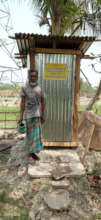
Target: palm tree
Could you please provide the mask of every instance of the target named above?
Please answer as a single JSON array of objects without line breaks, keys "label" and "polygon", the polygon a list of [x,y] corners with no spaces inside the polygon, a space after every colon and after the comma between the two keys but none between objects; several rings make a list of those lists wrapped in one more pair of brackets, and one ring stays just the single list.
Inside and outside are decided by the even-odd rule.
[{"label": "palm tree", "polygon": [[72,25],[76,17],[79,12],[79,8],[77,6],[74,2],[73,0],[38,0],[33,1],[33,2],[38,9],[39,7],[40,13],[40,21],[39,25],[41,26],[45,24],[47,24],[49,28],[49,33],[53,35],[63,35],[68,31],[72,30],[73,25]]},{"label": "palm tree", "polygon": [[[101,0],[26,0],[31,7],[35,10],[35,6],[39,10],[39,14],[38,16],[40,20],[39,19],[39,24],[40,26],[44,25],[48,25],[49,31],[50,34],[54,35],[63,36],[65,33],[69,35],[73,35],[76,33],[78,36],[81,32],[81,31],[85,32],[86,35],[95,35],[95,36],[101,33]],[[20,3],[22,1],[24,4],[24,0],[15,0],[16,1]]]},{"label": "palm tree", "polygon": [[55,35],[63,35],[66,33],[72,34],[72,35],[78,30],[84,30],[84,32],[86,28],[90,28],[93,30],[92,34],[93,34],[99,31],[100,33],[101,31],[101,0],[32,0],[32,2],[40,11],[40,20],[39,25],[41,26],[45,24],[47,24],[48,25],[50,34]]}]

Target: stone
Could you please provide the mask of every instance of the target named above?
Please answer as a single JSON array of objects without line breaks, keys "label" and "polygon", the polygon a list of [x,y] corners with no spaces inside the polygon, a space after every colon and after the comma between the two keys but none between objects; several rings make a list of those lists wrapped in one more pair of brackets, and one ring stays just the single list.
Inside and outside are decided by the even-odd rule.
[{"label": "stone", "polygon": [[40,163],[37,167],[36,165],[33,166],[29,164],[28,167],[28,173],[31,177],[36,178],[46,177],[50,177],[51,176],[51,172],[53,167],[50,165],[45,163],[44,165],[44,163]]},{"label": "stone", "polygon": [[[92,189],[86,175],[82,176],[85,170],[80,161],[77,157],[74,149],[68,150],[69,149],[55,150],[44,150],[38,154],[40,155],[41,161],[39,166],[36,166],[36,170],[33,171],[33,179],[25,172],[23,176],[24,169],[22,168],[26,167],[27,169],[27,165],[15,166],[13,165],[23,163],[23,160],[26,160],[26,153],[24,150],[24,142],[18,141],[16,142],[18,143],[13,145],[15,146],[11,148],[11,154],[9,157],[12,161],[11,166],[8,167],[8,165],[5,167],[6,164],[0,164],[0,170],[1,168],[0,177],[0,195],[3,191],[7,193],[7,197],[10,203],[11,199],[13,202],[12,204],[17,204],[12,199],[17,200],[18,207],[28,207],[31,220],[48,220],[89,220],[97,220],[97,216],[101,214],[101,199],[99,195],[100,191],[96,191]],[[101,153],[90,151],[87,155],[85,162],[85,164],[88,170],[89,166],[88,162],[92,163],[94,167],[100,169]],[[69,167],[65,178],[60,180],[52,180],[51,171],[61,166],[63,170],[65,166]],[[83,152],[79,148],[79,156]],[[29,168],[34,169],[34,166],[28,165]],[[6,204],[3,204],[3,210],[4,208]],[[8,206],[9,211],[11,206]],[[14,215],[17,213],[13,211]],[[46,174],[48,170],[48,175]],[[61,158],[61,161],[58,159]],[[41,167],[39,171],[40,165]],[[1,156],[2,159],[2,153]]]},{"label": "stone", "polygon": [[20,177],[24,175],[27,169],[26,167],[20,167],[18,170],[18,176]]},{"label": "stone", "polygon": [[53,216],[47,219],[50,220],[73,220],[71,219],[70,218],[70,217],[66,215],[65,217],[62,213],[61,217],[59,212],[59,216],[53,215],[51,215]]},{"label": "stone", "polygon": [[67,189],[70,184],[71,183],[67,180],[63,180],[59,181],[51,181],[51,184],[54,189]]},{"label": "stone", "polygon": [[2,179],[2,181],[5,181],[7,179],[8,171],[8,169],[5,169],[1,170],[0,168],[0,183]]},{"label": "stone", "polygon": [[25,134],[19,134],[17,137],[18,140],[23,140],[25,138]]},{"label": "stone", "polygon": [[83,164],[82,165],[79,161],[78,163],[74,162],[76,163],[70,163],[71,172],[69,176],[78,176],[85,175],[86,172],[84,167]]},{"label": "stone", "polygon": [[48,193],[44,196],[44,200],[48,207],[53,210],[60,210],[58,211],[64,210],[68,210],[70,205],[70,203],[69,192],[62,190],[64,191],[57,190],[59,191],[49,192],[50,193],[46,192]]},{"label": "stone", "polygon": [[1,142],[0,145],[0,151],[3,151],[13,146],[11,145],[13,144],[5,142]]},{"label": "stone", "polygon": [[83,165],[79,162],[77,163],[69,163],[69,164],[67,167],[65,164],[61,164],[61,167],[60,165],[54,169],[53,169],[51,173],[53,178],[57,180],[61,179],[66,176],[68,177],[73,176],[78,176],[85,175],[85,170]]},{"label": "stone", "polygon": [[68,150],[65,154],[63,152],[63,154],[58,156],[58,160],[62,163],[71,163],[74,162],[72,163],[77,162],[79,161],[79,158],[76,152],[72,151],[74,152]]},{"label": "stone", "polygon": [[[43,150],[43,152],[40,152],[39,156],[40,158],[40,162],[39,166],[33,166],[29,165],[28,170],[28,174],[33,177],[35,178],[40,177],[48,177],[53,176],[54,179],[58,180],[64,177],[65,176],[71,176],[75,175],[80,176],[78,175],[83,175],[85,174],[85,170],[83,165],[82,165],[78,156],[76,152],[75,151],[71,152],[67,150],[64,155],[64,153],[62,150],[58,152],[59,151],[54,152],[54,153],[50,151]],[[60,157],[61,161],[57,167],[57,168],[56,167],[56,161],[58,155],[58,160]],[[53,174],[55,173],[55,169],[57,169],[58,169],[58,173],[57,174]]]},{"label": "stone", "polygon": [[44,163],[48,163],[49,162],[50,163],[54,161],[54,159],[53,154],[52,156],[49,152],[45,152],[43,149],[42,153],[41,151],[39,155],[40,159],[40,162]]},{"label": "stone", "polygon": [[29,183],[26,179],[25,183],[24,181],[20,183],[16,186],[15,187],[11,193],[9,193],[9,197],[14,199],[14,200],[23,198],[23,197],[26,193],[30,193],[31,188],[30,187]]},{"label": "stone", "polygon": [[56,180],[58,180],[64,177],[70,173],[71,171],[70,167],[68,166],[60,166],[56,167],[55,169],[53,169],[51,173],[53,178]]},{"label": "stone", "polygon": [[0,140],[5,139],[5,135],[3,134],[1,135],[0,136]]}]

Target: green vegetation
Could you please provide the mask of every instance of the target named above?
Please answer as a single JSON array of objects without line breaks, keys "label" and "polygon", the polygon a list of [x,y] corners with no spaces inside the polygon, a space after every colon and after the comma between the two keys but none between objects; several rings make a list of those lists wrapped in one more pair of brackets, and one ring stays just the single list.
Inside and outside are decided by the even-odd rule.
[{"label": "green vegetation", "polygon": [[[17,121],[19,118],[19,107],[9,106],[0,106],[0,128],[16,128],[17,126]],[[80,79],[80,92],[88,95],[89,96],[94,96],[95,93],[97,88],[90,87],[87,82],[84,82],[83,79]],[[7,93],[8,95],[8,91],[9,91],[13,91],[14,87],[12,85],[8,84],[4,84],[0,83],[0,88],[1,90],[1,86],[6,92],[6,88],[7,88]],[[93,110],[96,114],[101,115],[101,105],[96,104],[93,106]],[[86,109],[86,105],[80,105],[79,110],[80,111],[82,111]],[[18,85],[18,89],[20,88]],[[8,87],[10,89],[8,90]]]},{"label": "green vegetation", "polygon": [[0,96],[3,97],[17,97],[20,91],[20,87],[21,89],[20,85],[16,84],[17,83],[13,84],[10,84],[0,83]]},{"label": "green vegetation", "polygon": [[18,112],[19,110],[19,108],[18,107],[8,106],[0,106],[0,112]]},{"label": "green vegetation", "polygon": [[[16,128],[17,126],[17,121],[19,117],[19,108],[17,107],[11,107],[5,106],[1,106],[0,109],[0,128]],[[93,110],[96,114],[101,115],[101,105],[96,104],[93,106]],[[79,111],[82,111],[86,109],[86,105],[80,105],[79,107]]]},{"label": "green vegetation", "polygon": [[[94,108],[92,109],[96,114],[101,115],[101,105],[96,104],[92,107]],[[86,105],[80,105],[79,107],[79,111],[82,111],[86,109]]]},{"label": "green vegetation", "polygon": [[92,96],[93,95],[95,94],[97,88],[92,87],[86,82],[81,78],[80,79],[80,92],[83,93],[87,93],[87,94]]},{"label": "green vegetation", "polygon": [[16,90],[14,89],[19,90],[20,88],[21,87],[17,84],[12,84],[4,83],[0,83],[0,90]]},{"label": "green vegetation", "polygon": [[29,216],[29,211],[27,207],[26,207],[24,203],[23,205],[23,200],[16,200],[12,198],[9,198],[8,195],[10,191],[9,186],[4,184],[2,185],[1,183],[0,188],[0,217],[1,217],[6,220],[10,219],[15,220],[28,220]]},{"label": "green vegetation", "polygon": [[9,128],[16,128],[16,123],[19,117],[19,108],[17,107],[1,106],[0,109],[0,128],[6,128],[4,127]]},{"label": "green vegetation", "polygon": [[[71,36],[75,34],[74,33],[78,31],[78,32],[80,36],[81,30],[85,31],[87,26],[91,31],[91,29],[97,34],[101,32],[101,25],[100,12],[101,0],[82,1],[78,0],[74,1],[75,0],[54,0],[56,1],[48,0],[36,0],[32,1],[32,5],[31,9],[34,11],[36,6],[38,10],[40,15],[39,22],[39,26],[46,25],[48,26],[49,34],[58,36],[62,36],[66,33],[67,33]],[[99,24],[99,31],[97,27],[98,26],[97,24]],[[31,1],[28,1],[30,5]],[[96,20],[96,26],[95,23],[95,19]],[[25,2],[25,0],[23,1],[21,2]]]}]

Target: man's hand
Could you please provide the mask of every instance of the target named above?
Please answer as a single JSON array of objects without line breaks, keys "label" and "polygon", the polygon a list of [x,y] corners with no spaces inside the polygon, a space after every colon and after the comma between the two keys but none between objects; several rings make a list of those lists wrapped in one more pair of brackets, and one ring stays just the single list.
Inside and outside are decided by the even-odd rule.
[{"label": "man's hand", "polygon": [[41,119],[41,120],[42,125],[45,121],[45,118],[42,114]]},{"label": "man's hand", "polygon": [[23,121],[23,117],[19,117],[21,118],[17,121],[17,123],[21,123]]}]

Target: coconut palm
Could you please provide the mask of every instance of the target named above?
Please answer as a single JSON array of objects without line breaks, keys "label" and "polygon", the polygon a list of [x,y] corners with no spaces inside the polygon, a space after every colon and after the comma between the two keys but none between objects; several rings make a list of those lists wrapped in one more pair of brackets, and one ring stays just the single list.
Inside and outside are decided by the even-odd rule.
[{"label": "coconut palm", "polygon": [[[101,31],[101,0],[26,0],[31,7],[35,10],[35,6],[39,11],[39,15],[37,15],[39,18],[39,24],[40,26],[44,25],[48,25],[49,31],[50,34],[55,35],[64,35],[65,33],[69,35],[80,34],[81,30],[85,31],[85,33],[90,34],[88,32],[91,32],[91,35],[95,35],[97,32],[97,36]],[[21,2],[25,3],[25,0],[16,0],[14,1]],[[87,29],[87,33],[86,30]]]},{"label": "coconut palm", "polygon": [[39,7],[40,13],[40,21],[39,25],[41,26],[45,24],[47,24],[49,28],[49,32],[53,35],[64,35],[66,32],[71,30],[73,26],[73,23],[77,15],[78,13],[79,15],[79,9],[76,4],[75,4],[73,0],[42,0],[35,0],[33,2],[38,9]]},{"label": "coconut palm", "polygon": [[32,2],[40,11],[40,20],[39,25],[41,26],[45,24],[47,24],[49,28],[49,32],[53,35],[63,35],[66,33],[73,34],[78,30],[85,30],[87,26],[88,30],[90,27],[93,31],[93,33],[97,31],[101,32],[101,0],[32,0]]}]

